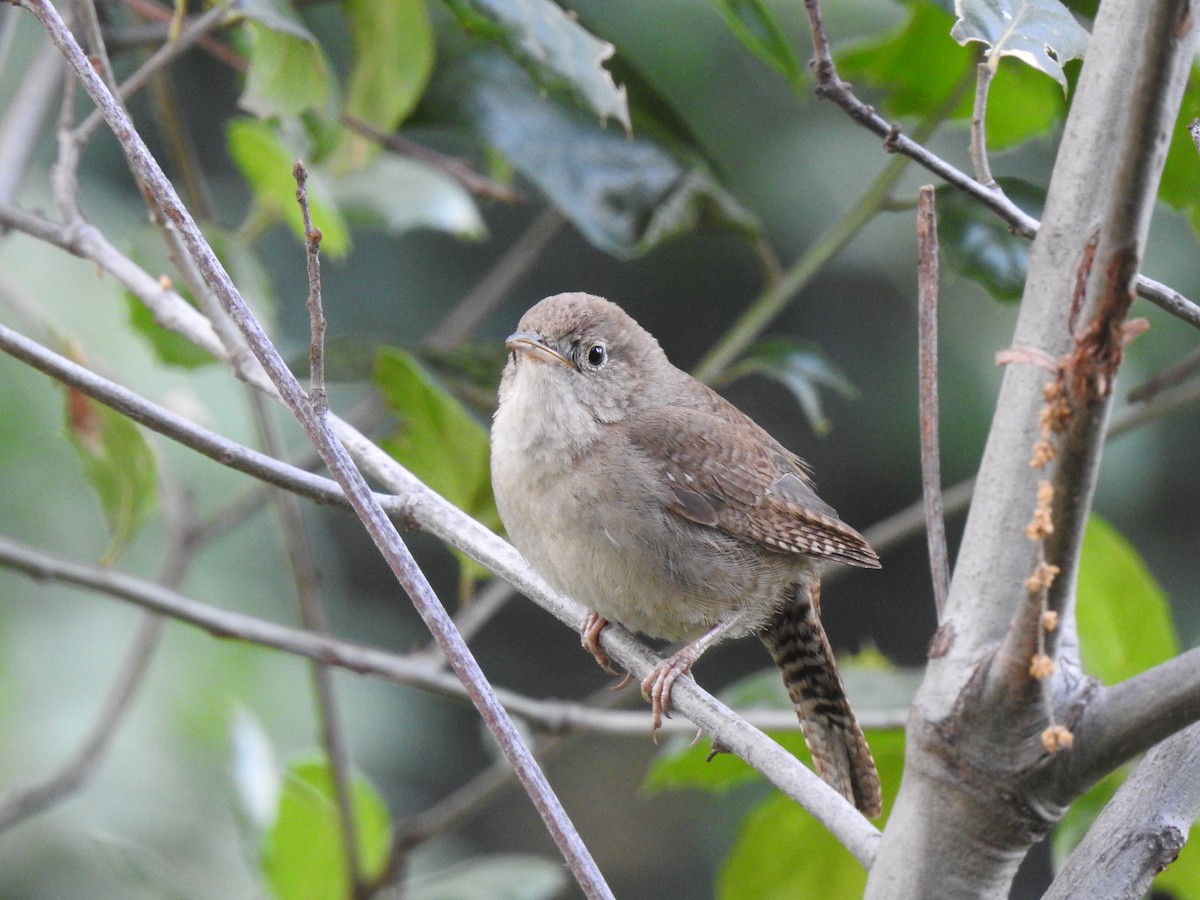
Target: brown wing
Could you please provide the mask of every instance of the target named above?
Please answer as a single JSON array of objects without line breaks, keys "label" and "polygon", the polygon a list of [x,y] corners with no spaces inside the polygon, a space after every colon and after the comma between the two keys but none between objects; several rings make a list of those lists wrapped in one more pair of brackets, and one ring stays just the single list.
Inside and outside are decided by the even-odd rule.
[{"label": "brown wing", "polygon": [[817,496],[799,458],[786,450],[750,419],[714,394],[707,408],[654,407],[635,414],[628,422],[630,441],[655,461],[672,495],[671,511],[680,516],[783,553],[796,553],[864,567],[878,568],[878,557],[861,536],[838,518],[836,512]]}]

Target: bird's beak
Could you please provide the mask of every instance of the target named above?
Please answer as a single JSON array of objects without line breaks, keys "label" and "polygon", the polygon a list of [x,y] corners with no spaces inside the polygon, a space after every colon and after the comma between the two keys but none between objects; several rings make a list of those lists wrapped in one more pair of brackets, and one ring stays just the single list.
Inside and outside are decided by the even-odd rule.
[{"label": "bird's beak", "polygon": [[558,363],[573,369],[577,368],[573,362],[550,347],[539,334],[532,332],[516,332],[507,337],[505,347],[510,351],[523,353],[533,359],[548,363]]}]

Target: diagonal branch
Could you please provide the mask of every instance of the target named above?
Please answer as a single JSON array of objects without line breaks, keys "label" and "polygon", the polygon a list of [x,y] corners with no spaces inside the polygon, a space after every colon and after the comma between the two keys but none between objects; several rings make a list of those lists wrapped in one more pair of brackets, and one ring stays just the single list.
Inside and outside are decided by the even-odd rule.
[{"label": "diagonal branch", "polygon": [[118,101],[114,99],[48,0],[22,0],[21,4],[39,20],[103,114],[154,207],[177,228],[188,250],[250,345],[266,372],[342,487],[374,542],[429,628],[442,645],[453,668],[466,685],[479,712],[514,767],[574,875],[589,896],[608,897],[613,896],[588,851],[480,669],[397,532],[329,426],[328,419],[315,414],[302,389],[250,311]]}]

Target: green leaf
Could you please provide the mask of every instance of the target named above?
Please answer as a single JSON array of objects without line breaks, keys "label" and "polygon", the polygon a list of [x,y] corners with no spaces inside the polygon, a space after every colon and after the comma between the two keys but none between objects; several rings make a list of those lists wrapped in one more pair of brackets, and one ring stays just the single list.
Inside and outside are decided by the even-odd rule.
[{"label": "green leaf", "polygon": [[74,389],[66,390],[65,421],[67,435],[81,462],[85,478],[98,497],[111,537],[111,543],[104,557],[105,565],[112,562],[157,508],[157,463],[151,448],[137,425],[123,415]]},{"label": "green leaf", "polygon": [[237,6],[249,45],[247,53],[250,65],[239,102],[242,108],[260,118],[296,115],[309,110],[319,113],[325,110],[331,96],[329,69],[320,46],[314,37],[300,21],[291,5],[280,0],[243,0]]},{"label": "green leaf", "polygon": [[[462,510],[497,532],[501,526],[491,487],[489,438],[487,430],[450,394],[432,381],[410,354],[396,348],[382,348],[377,353],[373,381],[389,408],[401,418],[395,434],[381,440],[381,446],[420,480]],[[487,574],[478,564],[456,551],[464,582]]]},{"label": "green leaf", "polygon": [[1193,66],[1191,77],[1185,89],[1179,116],[1171,133],[1171,139],[1158,196],[1167,204],[1185,214],[1195,233],[1200,234],[1200,169],[1196,147],[1188,131],[1188,123],[1200,116],[1200,66]]},{"label": "green leaf", "polygon": [[951,31],[952,37],[961,44],[978,41],[988,47],[986,59],[994,69],[1002,56],[1011,56],[1056,79],[1066,93],[1067,82],[1062,66],[1066,61],[1083,57],[1090,35],[1059,0],[955,0],[955,8],[958,18]]},{"label": "green leaf", "polygon": [[1088,520],[1081,553],[1076,612],[1083,665],[1087,672],[1108,684],[1122,681],[1178,654],[1178,641],[1166,597],[1133,547],[1108,523],[1093,514]]},{"label": "green leaf", "polygon": [[[292,176],[294,160],[302,154],[291,152],[274,128],[268,123],[243,118],[230,121],[227,126],[227,140],[231,156],[253,191],[256,206],[262,215],[271,220],[282,220],[302,243],[304,239],[303,219],[295,196],[296,186]],[[349,246],[349,231],[320,170],[310,167],[308,186],[309,203],[313,222],[322,232],[322,252],[333,257],[345,255]]]},{"label": "green leaf", "polygon": [[[325,760],[309,757],[291,762],[285,770],[275,820],[263,837],[261,856],[263,873],[274,896],[283,900],[324,900],[328,898],[349,896],[341,828],[331,773]],[[371,784],[360,776],[355,776],[350,783],[351,803],[354,813],[361,871],[368,881],[380,875],[389,855],[391,840],[391,825],[386,807]]]},{"label": "green leaf", "polygon": [[989,89],[989,102],[986,115],[986,137],[989,151],[995,151],[1014,146],[1030,138],[1045,134],[1066,115],[1067,105],[1065,95],[1054,84],[1029,67],[1013,63],[1000,65]]},{"label": "green leaf", "polygon": [[[910,17],[904,25],[881,38],[868,40],[838,55],[838,68],[843,77],[883,91],[881,107],[888,116],[927,115],[944,107],[960,87],[974,64],[974,54],[946,38],[954,19],[931,0],[917,0],[910,4]],[[955,117],[970,116],[970,97],[965,97],[955,111]]]},{"label": "green leaf", "polygon": [[215,358],[205,350],[177,332],[158,325],[151,310],[134,295],[127,292],[125,296],[131,326],[147,341],[159,361],[165,365],[187,369],[194,369],[215,362]]},{"label": "green leaf", "polygon": [[602,121],[613,118],[628,132],[631,126],[625,88],[617,86],[603,64],[614,54],[613,45],[592,35],[573,18],[549,0],[446,0],[449,6],[468,31],[480,32],[499,43],[527,70],[542,88],[566,88]]},{"label": "green leaf", "polygon": [[404,896],[410,900],[462,900],[466,898],[492,898],[496,900],[550,900],[562,896],[567,886],[567,878],[561,862],[527,854],[497,854],[471,859],[448,868],[414,878],[406,885]]},{"label": "green leaf", "polygon": [[444,173],[412,159],[389,155],[377,158],[369,167],[334,180],[333,189],[339,205],[349,217],[382,227],[394,235],[418,228],[431,228],[469,239],[481,239],[487,235],[486,226],[470,194],[455,180]]},{"label": "green leaf", "polygon": [[[737,841],[723,864],[717,879],[717,897],[723,900],[739,900],[752,897],[756,900],[823,900],[834,898],[862,896],[867,874],[843,846],[819,823],[792,800],[779,793],[774,793],[743,820]],[[868,732],[868,737],[884,789],[885,810],[893,804],[903,766],[904,748],[903,732]]]},{"label": "green leaf", "polygon": [[731,32],[755,55],[782,75],[798,93],[803,89],[803,71],[787,38],[775,19],[769,7],[761,0],[715,0],[717,6]]},{"label": "green leaf", "polygon": [[814,431],[820,436],[829,432],[831,425],[822,408],[820,389],[827,388],[848,399],[857,398],[857,389],[815,343],[784,338],[763,341],[753,346],[739,363],[731,367],[721,381],[727,383],[750,374],[761,374],[781,382],[792,392]]},{"label": "green leaf", "polygon": [[[1006,224],[955,189],[944,186],[937,191],[937,210],[939,245],[942,257],[951,269],[981,285],[995,298],[1002,301],[1018,301],[1023,294],[1029,258],[1030,242],[1011,233]],[[1045,197],[1044,190],[1027,182],[1011,178],[1000,178],[1000,185],[1014,202],[1031,215],[1039,216]]]},{"label": "green leaf", "polygon": [[435,87],[443,106],[475,131],[541,191],[571,220],[591,244],[618,257],[636,257],[678,233],[701,227],[721,227],[752,235],[757,234],[757,222],[719,185],[705,164],[683,152],[675,153],[654,141],[601,128],[590,115],[545,96],[523,71],[504,56],[478,47],[459,55],[455,66],[448,66]]},{"label": "green leaf", "polygon": [[[648,791],[688,788],[720,793],[760,778],[757,772],[732,753],[718,754],[708,761],[709,747],[680,737],[669,740],[651,766],[643,786]],[[871,709],[884,710],[905,709],[911,703],[922,676],[919,670],[898,669],[875,650],[869,649],[841,659],[839,666],[854,708],[860,711]],[[793,707],[777,669],[769,667],[736,682],[719,693],[720,700],[735,710],[767,709],[792,711]],[[802,734],[790,731],[771,734],[772,738],[806,764],[810,758]]]},{"label": "green leaf", "polygon": [[[434,64],[435,38],[425,0],[345,0],[343,5],[348,19],[354,47],[353,63],[345,103],[345,113],[389,134],[412,112],[425,89]],[[347,153],[362,160],[374,155],[379,144],[347,131]]]}]

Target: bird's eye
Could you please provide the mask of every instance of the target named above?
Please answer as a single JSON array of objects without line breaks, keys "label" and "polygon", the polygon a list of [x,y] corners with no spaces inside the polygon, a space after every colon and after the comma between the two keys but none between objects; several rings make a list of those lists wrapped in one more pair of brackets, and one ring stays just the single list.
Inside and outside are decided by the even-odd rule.
[{"label": "bird's eye", "polygon": [[595,368],[602,366],[607,361],[607,354],[606,349],[602,343],[594,343],[587,348],[586,355],[586,359],[589,365]]}]

